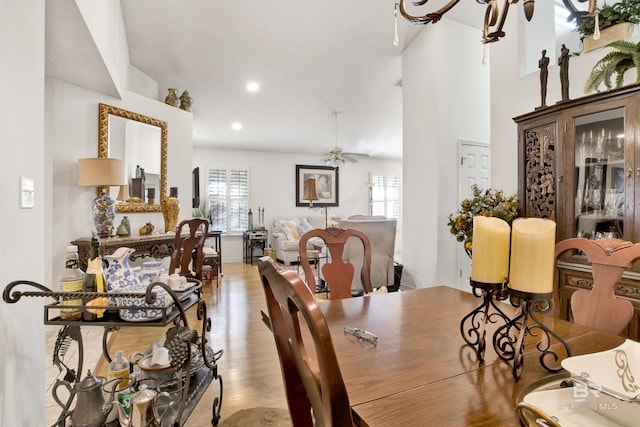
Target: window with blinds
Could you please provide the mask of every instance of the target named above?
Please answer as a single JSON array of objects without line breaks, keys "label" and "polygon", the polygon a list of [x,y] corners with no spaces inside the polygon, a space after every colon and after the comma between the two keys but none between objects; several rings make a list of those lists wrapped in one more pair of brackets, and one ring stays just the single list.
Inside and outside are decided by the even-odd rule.
[{"label": "window with blinds", "polygon": [[208,194],[211,219],[211,229],[217,230],[221,230],[226,233],[241,233],[247,229],[247,215],[249,208],[248,170],[234,169],[210,169],[208,180]]},{"label": "window with blinds", "polygon": [[370,176],[370,182],[374,184],[371,189],[371,215],[382,215],[388,218],[394,218],[399,220],[399,178],[391,174],[380,174],[372,173]]}]

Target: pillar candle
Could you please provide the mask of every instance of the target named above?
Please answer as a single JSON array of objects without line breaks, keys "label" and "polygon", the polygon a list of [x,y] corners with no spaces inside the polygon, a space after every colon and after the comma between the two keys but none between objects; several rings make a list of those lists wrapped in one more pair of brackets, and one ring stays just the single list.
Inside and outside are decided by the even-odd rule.
[{"label": "pillar candle", "polygon": [[556,224],[552,220],[537,218],[517,218],[512,224],[511,256],[509,280],[509,288],[530,293],[551,293],[553,289],[553,279],[555,263],[555,238]]},{"label": "pillar candle", "polygon": [[510,228],[507,222],[499,218],[493,217],[476,216],[473,220],[473,236],[471,280],[479,282],[490,283],[503,283],[508,274],[509,263]]}]

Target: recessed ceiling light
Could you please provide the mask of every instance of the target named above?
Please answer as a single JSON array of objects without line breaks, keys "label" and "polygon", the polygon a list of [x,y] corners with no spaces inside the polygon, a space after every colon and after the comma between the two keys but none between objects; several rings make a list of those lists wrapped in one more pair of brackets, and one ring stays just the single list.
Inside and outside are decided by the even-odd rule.
[{"label": "recessed ceiling light", "polygon": [[248,83],[246,87],[249,92],[257,92],[259,89],[259,85],[257,82],[253,81],[252,81]]},{"label": "recessed ceiling light", "polygon": [[241,130],[243,126],[242,127],[242,123],[238,122],[233,122],[231,126],[233,130]]}]

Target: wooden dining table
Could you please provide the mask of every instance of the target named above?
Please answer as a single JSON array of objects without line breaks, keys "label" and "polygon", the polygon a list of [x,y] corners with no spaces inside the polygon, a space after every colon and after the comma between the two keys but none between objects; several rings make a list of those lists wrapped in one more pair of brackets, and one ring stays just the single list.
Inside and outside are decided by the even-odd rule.
[{"label": "wooden dining table", "polygon": [[[460,321],[483,301],[469,293],[444,286],[433,287],[350,299],[323,301],[320,305],[330,327],[333,341],[352,410],[355,423],[360,426],[516,426],[520,424],[515,410],[516,400],[524,388],[548,376],[556,374],[543,368],[539,362],[540,352],[536,347],[539,337],[528,335],[525,339],[523,372],[517,381],[512,374],[512,364],[500,359],[493,348],[491,338],[498,324],[489,324],[487,328],[487,347],[483,363],[478,361],[475,349],[464,341],[460,332]],[[537,317],[568,344],[573,356],[611,349],[623,343],[625,339],[536,312]],[[377,346],[366,341],[360,342],[353,335],[343,333],[346,326],[355,327],[369,331],[377,336]],[[567,356],[563,346],[552,339],[552,347],[562,359]],[[506,303],[499,303],[508,314],[516,309]],[[559,366],[560,362],[547,361],[547,365]]]}]

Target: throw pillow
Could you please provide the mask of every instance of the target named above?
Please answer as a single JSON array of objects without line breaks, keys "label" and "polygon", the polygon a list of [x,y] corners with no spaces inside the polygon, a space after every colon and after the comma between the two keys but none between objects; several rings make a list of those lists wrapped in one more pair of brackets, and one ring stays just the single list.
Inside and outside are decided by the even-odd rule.
[{"label": "throw pillow", "polygon": [[307,218],[301,217],[299,218],[298,219],[298,228],[300,236],[315,228],[308,222]]},{"label": "throw pillow", "polygon": [[283,231],[287,237],[287,240],[299,240],[300,235],[298,231],[298,220],[299,219],[295,218],[291,220],[281,220],[280,223]]}]

